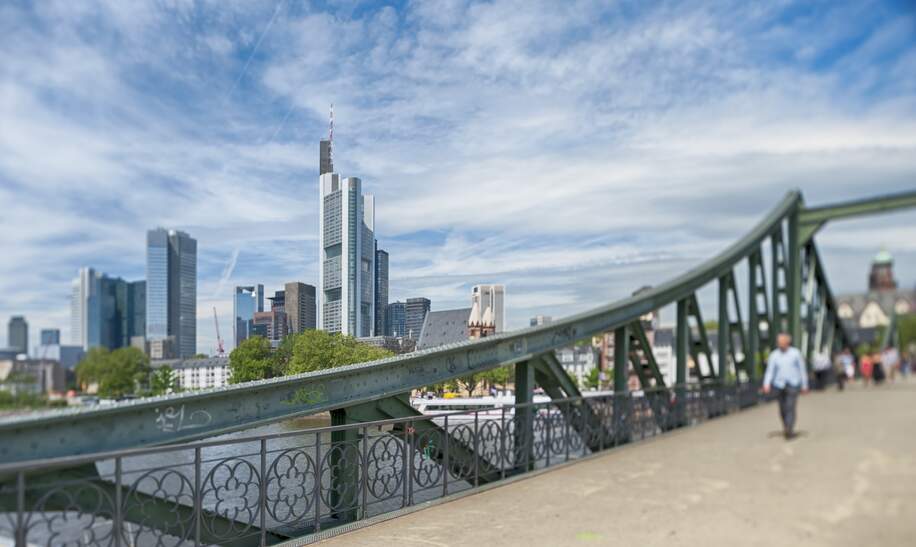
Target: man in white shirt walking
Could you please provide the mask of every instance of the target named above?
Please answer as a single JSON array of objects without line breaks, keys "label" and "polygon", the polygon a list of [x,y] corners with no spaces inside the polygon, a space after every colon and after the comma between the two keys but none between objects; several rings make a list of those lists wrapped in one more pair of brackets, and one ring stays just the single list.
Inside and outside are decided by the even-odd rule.
[{"label": "man in white shirt walking", "polygon": [[795,437],[794,427],[796,418],[796,410],[797,400],[800,392],[807,393],[808,389],[808,378],[805,362],[800,351],[791,345],[791,336],[787,333],[779,333],[777,340],[778,347],[770,353],[764,378],[763,389],[764,393],[768,394],[775,389],[779,404],[780,415],[783,425],[784,435],[787,441]]}]

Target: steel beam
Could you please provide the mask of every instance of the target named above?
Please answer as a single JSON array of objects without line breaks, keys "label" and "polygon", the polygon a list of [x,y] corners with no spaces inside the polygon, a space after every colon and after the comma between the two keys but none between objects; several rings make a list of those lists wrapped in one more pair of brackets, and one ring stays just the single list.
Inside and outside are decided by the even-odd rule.
[{"label": "steel beam", "polygon": [[855,200],[822,206],[802,208],[799,215],[800,222],[805,225],[811,225],[844,218],[888,212],[901,209],[916,207],[916,191],[905,192],[870,198]]},{"label": "steel beam", "polygon": [[529,405],[516,409],[516,420],[513,439],[515,447],[524,447],[520,450],[516,449],[515,454],[517,459],[515,463],[516,467],[528,471],[534,469],[535,460],[533,452],[533,439],[534,409],[531,405],[534,400],[535,374],[535,363],[530,360],[526,360],[515,364],[515,405]]},{"label": "steel beam", "polygon": [[788,238],[787,247],[788,251],[787,272],[788,314],[787,329],[793,339],[793,343],[797,344],[801,337],[800,309],[801,303],[801,254],[802,248],[800,242],[799,233],[798,210],[794,209],[788,216]]},{"label": "steel beam", "polygon": [[718,314],[717,321],[718,338],[717,342],[718,364],[717,376],[724,384],[727,376],[729,361],[728,357],[729,353],[729,325],[730,323],[728,305],[728,294],[729,290],[728,277],[724,275],[718,279]]},{"label": "steel beam", "polygon": [[627,326],[621,326],[614,330],[614,394],[625,394],[628,390],[629,354],[629,336]]}]

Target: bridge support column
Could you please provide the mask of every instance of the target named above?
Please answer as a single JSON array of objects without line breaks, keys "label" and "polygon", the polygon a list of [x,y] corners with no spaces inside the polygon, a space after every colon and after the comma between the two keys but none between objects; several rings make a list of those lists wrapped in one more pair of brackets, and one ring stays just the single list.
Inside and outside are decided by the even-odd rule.
[{"label": "bridge support column", "polygon": [[[349,522],[357,520],[358,516],[360,484],[360,462],[359,437],[358,430],[354,428],[341,431],[332,431],[331,436],[331,444],[327,458],[331,481],[330,504],[332,516],[340,522]],[[331,410],[331,426],[338,426],[354,423],[349,418],[346,409]]]},{"label": "bridge support column", "polygon": [[688,300],[678,300],[676,307],[676,322],[675,343],[676,365],[676,422],[680,427],[688,424],[687,407],[687,366],[689,335],[689,328],[687,308]]},{"label": "bridge support column", "polygon": [[613,407],[614,427],[613,426],[615,443],[620,444],[628,442],[629,438],[628,418],[629,414],[628,380],[629,364],[629,334],[626,326],[620,326],[614,332],[614,403]]},{"label": "bridge support column", "polygon": [[530,406],[516,409],[514,435],[516,468],[526,471],[534,469],[534,459],[533,448],[534,434],[533,421],[535,409],[530,405],[533,401],[535,378],[535,364],[530,361],[523,361],[515,364],[515,405],[525,404]]},{"label": "bridge support column", "polygon": [[[749,259],[748,304],[748,345],[745,351],[746,372],[748,376],[748,382],[753,385],[756,380],[758,363],[758,352],[760,348],[760,317],[758,309],[758,280],[757,276],[760,265],[760,257],[759,252],[751,255]],[[768,333],[771,337],[773,333]],[[764,290],[764,299],[766,294]]]},{"label": "bridge support column", "polygon": [[729,351],[730,323],[728,305],[728,295],[729,285],[727,276],[723,276],[718,279],[718,341],[718,363],[717,378],[722,386],[726,385],[729,361],[728,362]]},{"label": "bridge support column", "polygon": [[797,205],[788,216],[788,242],[787,246],[788,254],[786,282],[788,297],[788,307],[787,311],[788,319],[787,330],[791,335],[795,346],[801,342],[801,323],[800,319],[802,271],[801,264],[801,258],[802,246],[800,242],[799,225],[799,213]]}]

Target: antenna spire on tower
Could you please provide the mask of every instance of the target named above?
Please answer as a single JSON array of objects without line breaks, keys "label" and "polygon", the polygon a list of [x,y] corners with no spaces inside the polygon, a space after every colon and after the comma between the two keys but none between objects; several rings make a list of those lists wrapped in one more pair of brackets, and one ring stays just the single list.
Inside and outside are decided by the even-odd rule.
[{"label": "antenna spire on tower", "polygon": [[329,144],[328,149],[329,155],[329,159],[333,162],[333,140],[334,118],[334,106],[332,102],[330,105],[329,128]]}]

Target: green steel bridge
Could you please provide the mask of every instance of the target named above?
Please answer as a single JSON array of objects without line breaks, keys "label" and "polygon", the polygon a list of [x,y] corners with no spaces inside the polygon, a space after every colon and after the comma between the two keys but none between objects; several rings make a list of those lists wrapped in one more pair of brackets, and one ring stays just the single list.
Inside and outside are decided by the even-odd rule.
[{"label": "green steel bridge", "polygon": [[[828,221],[916,206],[916,191],[825,206],[807,207],[800,192],[789,192],[750,232],[713,258],[667,282],[623,300],[545,325],[374,362],[197,392],[131,401],[100,408],[63,410],[0,422],[0,538],[9,537],[18,545],[262,545],[275,544],[498,481],[741,410],[764,402],[758,391],[763,359],[779,332],[789,332],[808,360],[817,352],[849,345],[814,237]],[[515,404],[487,412],[468,410],[433,416],[419,414],[409,403],[410,390],[514,364]],[[614,340],[613,393],[581,394],[555,357],[554,351],[584,339],[610,333]],[[670,304],[676,307],[675,346],[676,380],[668,386],[654,357],[641,317]],[[696,293],[707,286],[717,287],[717,347],[713,349]],[[329,410],[332,426],[281,432],[264,426]],[[641,390],[627,391],[630,372],[638,377]],[[550,396],[550,402],[535,402],[537,387]],[[895,328],[888,328],[885,343],[894,344]],[[721,365],[712,367],[714,352]],[[262,432],[245,436],[252,427]]]}]

